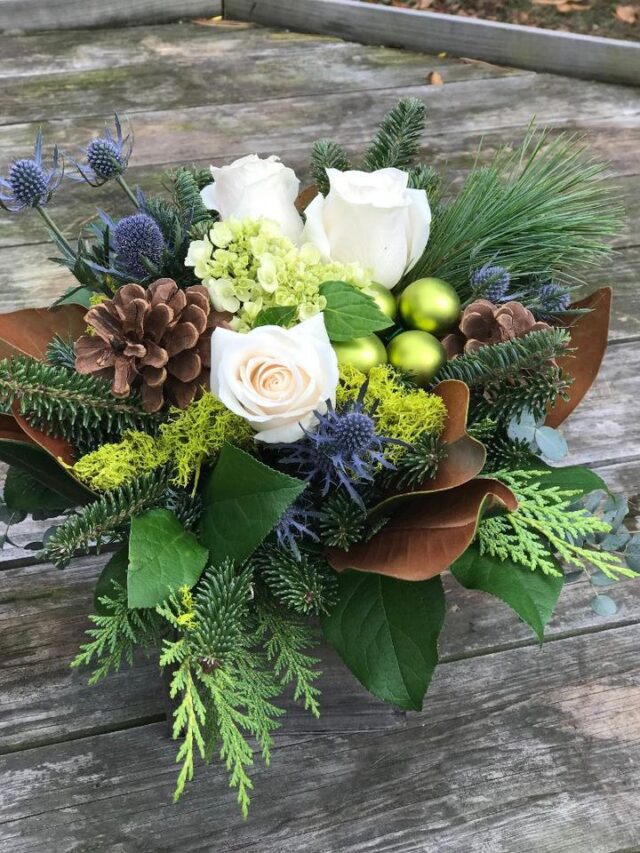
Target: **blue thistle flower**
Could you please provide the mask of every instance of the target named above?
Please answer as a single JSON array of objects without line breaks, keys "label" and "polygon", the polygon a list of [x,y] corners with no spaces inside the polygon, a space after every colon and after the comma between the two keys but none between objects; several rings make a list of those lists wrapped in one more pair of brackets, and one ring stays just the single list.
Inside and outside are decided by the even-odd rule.
[{"label": "blue thistle flower", "polygon": [[320,517],[320,513],[312,510],[309,501],[304,496],[292,504],[284,513],[274,530],[278,546],[283,549],[290,551],[297,561],[301,558],[298,541],[306,537],[318,542],[319,538],[309,526],[314,517]]},{"label": "blue thistle flower", "polygon": [[470,285],[475,298],[483,298],[495,304],[514,298],[508,295],[510,285],[510,274],[504,267],[494,265],[490,262],[484,265],[473,273],[470,278]]},{"label": "blue thistle flower", "polygon": [[119,270],[139,280],[146,278],[150,272],[144,261],[157,265],[160,261],[165,243],[160,227],[152,217],[144,213],[137,213],[121,219],[115,226],[113,230],[113,245],[117,258],[117,263]]},{"label": "blue thistle flower", "polygon": [[10,166],[7,178],[0,178],[0,198],[0,207],[8,211],[17,212],[27,207],[40,208],[46,206],[59,185],[63,175],[63,169],[59,163],[60,159],[57,147],[54,147],[50,168],[43,165],[42,148],[42,135],[40,130],[37,131],[33,158],[25,158],[14,161]]},{"label": "blue thistle flower", "polygon": [[123,137],[121,124],[118,115],[114,114],[115,132],[115,137],[106,125],[103,134],[91,140],[87,146],[81,150],[85,155],[86,162],[82,163],[72,161],[79,173],[74,179],[83,180],[95,187],[100,186],[110,180],[120,176],[126,171],[133,146],[133,137],[131,133]]},{"label": "blue thistle flower", "polygon": [[386,444],[405,444],[398,440],[377,435],[374,420],[375,406],[367,412],[364,408],[364,398],[369,384],[364,383],[356,400],[348,404],[338,413],[328,400],[326,413],[314,412],[318,422],[315,432],[305,431],[305,438],[293,444],[276,445],[276,449],[288,452],[279,459],[284,464],[295,466],[302,477],[319,485],[323,496],[333,487],[343,487],[357,504],[364,508],[364,502],[354,486],[364,481],[373,482],[375,467],[380,466],[387,469],[394,469],[393,465],[384,458],[383,451]]},{"label": "blue thistle flower", "polygon": [[571,295],[568,289],[558,284],[552,282],[548,282],[541,285],[537,292],[537,298],[531,308],[534,314],[547,315],[566,311],[569,307],[571,303]]}]

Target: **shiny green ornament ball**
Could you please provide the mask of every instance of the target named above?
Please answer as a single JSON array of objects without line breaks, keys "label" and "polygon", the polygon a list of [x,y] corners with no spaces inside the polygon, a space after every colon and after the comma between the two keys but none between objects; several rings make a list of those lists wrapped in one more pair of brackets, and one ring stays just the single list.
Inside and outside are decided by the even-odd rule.
[{"label": "shiny green ornament ball", "polygon": [[344,365],[352,366],[366,375],[375,366],[387,363],[387,355],[384,345],[378,337],[372,334],[368,336],[356,338],[349,341],[335,342],[332,345],[337,356],[339,365]]},{"label": "shiny green ornament ball", "polygon": [[387,351],[389,363],[395,367],[410,374],[418,385],[425,387],[446,362],[446,352],[438,339],[429,333],[418,330],[409,330],[396,335],[388,344]]},{"label": "shiny green ornament ball", "polygon": [[453,287],[443,280],[436,278],[423,278],[412,282],[401,294],[398,301],[399,311],[403,325],[409,328],[423,331],[439,336],[443,336],[453,328],[460,318],[461,308],[459,297]]},{"label": "shiny green ornament ball", "polygon": [[365,293],[373,298],[376,303],[379,310],[393,321],[395,320],[398,312],[398,307],[396,299],[390,290],[379,284],[373,283],[366,288]]}]

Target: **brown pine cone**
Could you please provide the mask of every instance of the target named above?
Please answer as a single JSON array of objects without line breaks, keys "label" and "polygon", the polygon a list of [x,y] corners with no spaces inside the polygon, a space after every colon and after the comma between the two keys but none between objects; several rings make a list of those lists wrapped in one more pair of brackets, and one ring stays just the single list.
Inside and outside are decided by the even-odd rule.
[{"label": "brown pine cone", "polygon": [[449,358],[465,353],[472,352],[483,346],[500,343],[527,335],[528,333],[551,328],[547,323],[536,320],[532,312],[520,303],[513,301],[497,306],[486,300],[479,299],[472,303],[464,309],[457,331],[445,337],[442,342]]},{"label": "brown pine cone", "polygon": [[213,329],[231,317],[212,311],[208,294],[204,286],[196,285],[182,291],[172,279],[159,279],[146,289],[137,284],[127,284],[119,288],[113,298],[91,308],[85,316],[86,323],[95,329],[95,334],[81,336],[75,344],[76,369],[79,373],[99,375],[111,381],[112,393],[119,397],[128,397],[134,385],[141,385],[143,408],[149,412],[158,412],[166,401],[185,409],[208,383],[210,363],[210,340]]}]

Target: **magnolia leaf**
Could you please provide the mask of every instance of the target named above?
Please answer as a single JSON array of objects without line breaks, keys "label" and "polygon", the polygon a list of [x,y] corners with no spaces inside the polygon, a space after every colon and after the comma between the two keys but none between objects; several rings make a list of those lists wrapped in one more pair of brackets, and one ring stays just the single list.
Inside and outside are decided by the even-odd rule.
[{"label": "magnolia leaf", "polygon": [[320,293],[326,300],[326,306],[323,313],[327,333],[331,341],[346,341],[365,336],[393,325],[393,321],[380,310],[373,298],[350,284],[342,281],[329,281],[323,283],[319,289]]},{"label": "magnolia leaf", "polygon": [[581,401],[591,386],[597,375],[607,346],[611,300],[611,288],[605,287],[596,291],[585,299],[570,306],[579,309],[592,309],[587,313],[581,314],[571,321],[568,328],[571,340],[568,346],[574,351],[556,359],[559,366],[573,380],[568,392],[568,401],[558,398],[548,413],[545,423],[549,426],[556,428],[566,419]]},{"label": "magnolia leaf", "polygon": [[38,445],[55,459],[67,466],[71,466],[75,461],[75,451],[71,444],[63,438],[51,436],[30,425],[26,419],[20,414],[17,400],[12,407],[12,413],[17,425],[28,439]]},{"label": "magnolia leaf", "polygon": [[311,202],[318,194],[319,191],[315,183],[303,189],[298,195],[295,201],[295,206],[299,213],[302,213]]},{"label": "magnolia leaf", "polygon": [[53,309],[25,309],[0,315],[0,358],[20,354],[27,355],[39,359],[44,357],[49,342],[57,335],[65,339],[75,340],[85,331],[86,325],[83,318],[87,310],[78,305],[69,304]]},{"label": "magnolia leaf", "polygon": [[474,542],[467,550],[451,567],[451,572],[458,582],[467,589],[481,590],[494,596],[510,606],[525,623],[529,625],[541,643],[544,638],[544,629],[553,613],[564,583],[564,575],[554,576],[535,571],[508,560],[498,560],[487,555],[480,555],[478,547]]},{"label": "magnolia leaf", "polygon": [[419,494],[397,496],[385,501],[385,513],[401,508],[386,526],[368,541],[353,546],[347,551],[335,548],[327,549],[327,559],[337,571],[353,569],[414,581],[425,580],[443,572],[468,548],[475,536],[480,518],[488,512],[499,510],[515,511],[518,502],[510,489],[497,480],[479,478],[447,492],[426,492]]},{"label": "magnolia leaf", "polygon": [[4,488],[4,500],[8,508],[12,510],[19,510],[31,513],[39,511],[47,511],[48,513],[59,514],[76,505],[76,501],[71,501],[42,483],[26,470],[11,466],[7,473]]},{"label": "magnolia leaf", "polygon": [[408,710],[421,710],[423,699],[438,661],[438,637],[444,620],[445,600],[440,578],[413,583],[359,572],[347,572],[339,577],[338,604],[321,620],[324,635],[359,681],[372,693],[382,700]]},{"label": "magnolia leaf", "polygon": [[172,591],[176,592],[183,586],[191,587],[198,581],[207,561],[208,553],[199,543],[195,535],[185,529],[173,513],[165,509],[156,508],[132,519],[129,545],[127,578],[128,604],[129,608],[151,608],[162,602]]},{"label": "magnolia leaf", "polygon": [[295,319],[297,311],[296,306],[274,306],[261,310],[258,314],[253,324],[253,328],[268,325],[273,325],[286,327]]},{"label": "magnolia leaf", "polygon": [[240,564],[251,554],[278,522],[286,510],[306,487],[306,483],[270,468],[245,452],[231,445],[225,445],[221,450],[217,464],[207,479],[203,492],[203,510],[200,529],[200,539],[210,553],[212,564],[217,565],[227,557]]},{"label": "magnolia leaf", "polygon": [[94,494],[78,481],[47,452],[39,446],[33,443],[29,443],[26,438],[22,441],[17,441],[12,439],[0,438],[0,460],[28,472],[37,480],[52,490],[67,498],[71,505],[81,505],[85,504],[94,498]]},{"label": "magnolia leaf", "polygon": [[115,592],[114,585],[114,581],[118,583],[121,587],[126,588],[127,584],[127,572],[129,563],[128,546],[126,543],[114,553],[104,567],[96,584],[94,591],[94,608],[96,613],[100,615],[108,615],[111,611],[100,602],[100,598],[105,597],[113,598]]}]

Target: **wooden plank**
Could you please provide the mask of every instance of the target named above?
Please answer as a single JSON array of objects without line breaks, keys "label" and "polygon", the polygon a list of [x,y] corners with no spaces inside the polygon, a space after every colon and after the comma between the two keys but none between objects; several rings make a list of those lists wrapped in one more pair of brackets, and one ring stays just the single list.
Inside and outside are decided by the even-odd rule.
[{"label": "wooden plank", "polygon": [[176,771],[173,762],[174,748],[158,724],[5,755],[1,762],[0,839],[12,852],[60,849],[91,849],[132,850],[144,840],[145,849],[209,851],[214,837],[217,849],[241,850],[363,853],[372,849],[390,851],[536,853],[604,853],[637,849],[640,819],[636,806],[640,792],[640,724],[636,626],[551,642],[540,653],[526,647],[440,666],[423,714],[409,715],[406,724],[384,732],[281,738],[268,771],[256,766],[253,808],[248,822],[243,822],[219,765],[203,770],[179,807],[170,806],[170,796]]},{"label": "wooden plank", "polygon": [[630,41],[622,41],[459,16],[367,4],[354,0],[296,0],[295,5],[288,0],[225,0],[225,17],[309,32],[317,32],[366,43],[381,44],[434,53],[445,51],[456,56],[464,56],[496,63],[577,77],[638,85],[640,81],[640,44]]},{"label": "wooden plank", "polygon": [[44,2],[33,0],[0,0],[0,30],[48,30],[129,25],[147,22],[153,23],[168,22],[188,18],[220,15],[222,11],[222,0],[178,0],[169,4],[163,0],[112,0],[108,4],[97,0],[48,0]]}]

